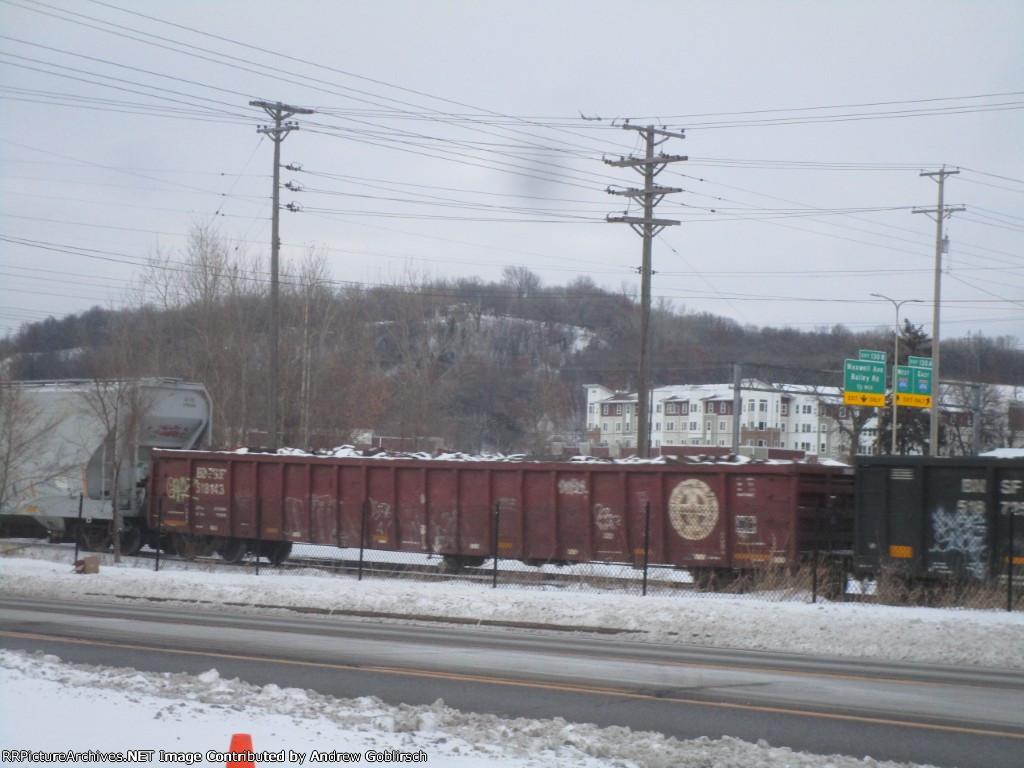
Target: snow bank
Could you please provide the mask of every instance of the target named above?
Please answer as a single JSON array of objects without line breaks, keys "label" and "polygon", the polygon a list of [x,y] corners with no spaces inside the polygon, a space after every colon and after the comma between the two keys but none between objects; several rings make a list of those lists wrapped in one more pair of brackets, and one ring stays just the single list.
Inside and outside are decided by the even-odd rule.
[{"label": "snow bank", "polygon": [[1024,613],[884,606],[856,603],[767,602],[746,596],[707,595],[664,596],[502,587],[496,591],[480,585],[457,582],[431,583],[400,579],[330,577],[264,569],[259,576],[233,568],[214,572],[153,570],[148,560],[143,567],[102,565],[99,575],[74,575],[69,564],[32,559],[0,557],[0,579],[5,594],[128,601],[141,599],[212,603],[234,610],[313,610],[326,614],[373,614],[400,621],[413,617],[494,623],[627,632],[635,640],[848,657],[1024,669]]}]

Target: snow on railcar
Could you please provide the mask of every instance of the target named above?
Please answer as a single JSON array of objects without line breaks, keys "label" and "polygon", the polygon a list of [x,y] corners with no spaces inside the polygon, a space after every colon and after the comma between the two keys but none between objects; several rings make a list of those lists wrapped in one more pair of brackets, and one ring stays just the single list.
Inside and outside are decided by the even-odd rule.
[{"label": "snow on railcar", "polygon": [[294,542],[439,555],[457,565],[476,565],[495,555],[532,564],[590,562],[642,563],[646,549],[648,563],[700,569],[741,570],[797,565],[812,552],[849,553],[852,547],[853,478],[850,467],[788,462],[692,461],[533,461],[520,457],[488,457],[364,454],[347,447],[324,456],[284,450],[276,453],[155,451],[150,479],[148,525],[171,537],[178,552],[217,553],[232,561],[257,550],[274,561],[284,560]]}]

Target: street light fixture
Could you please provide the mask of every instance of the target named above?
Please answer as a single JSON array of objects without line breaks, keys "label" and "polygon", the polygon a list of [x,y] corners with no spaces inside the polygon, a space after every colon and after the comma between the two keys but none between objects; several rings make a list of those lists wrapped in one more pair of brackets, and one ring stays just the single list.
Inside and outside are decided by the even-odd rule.
[{"label": "street light fixture", "polygon": [[871,296],[886,300],[894,305],[896,314],[894,344],[894,358],[892,372],[892,426],[891,455],[897,455],[897,414],[896,369],[898,365],[898,344],[900,332],[899,323],[899,310],[902,305],[908,303],[924,303],[920,300],[910,299],[898,301],[878,293],[872,293]]}]

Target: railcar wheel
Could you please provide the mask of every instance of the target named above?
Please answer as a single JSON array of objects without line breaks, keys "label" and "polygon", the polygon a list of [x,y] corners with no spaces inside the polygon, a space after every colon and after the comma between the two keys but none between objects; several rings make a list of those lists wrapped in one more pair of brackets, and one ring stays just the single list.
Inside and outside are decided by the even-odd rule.
[{"label": "railcar wheel", "polygon": [[260,555],[267,558],[270,563],[276,566],[281,565],[290,556],[292,549],[292,542],[265,542],[260,549]]},{"label": "railcar wheel", "polygon": [[205,543],[202,537],[185,534],[172,534],[171,539],[171,547],[174,553],[183,559],[191,561],[204,554],[205,547]]},{"label": "railcar wheel", "polygon": [[112,537],[108,525],[100,525],[88,524],[82,526],[79,530],[79,544],[83,550],[95,552],[104,552],[108,550],[112,544]]},{"label": "railcar wheel", "polygon": [[123,554],[130,556],[137,555],[142,549],[144,542],[144,538],[141,529],[135,525],[129,525],[120,532],[121,546],[121,550]]},{"label": "railcar wheel", "polygon": [[226,542],[217,552],[225,562],[232,564],[237,564],[243,559],[248,550],[248,546],[245,540],[237,538],[229,538]]},{"label": "railcar wheel", "polygon": [[462,569],[462,563],[460,557],[453,555],[444,555],[442,559],[441,568],[440,570],[444,573],[459,573]]},{"label": "railcar wheel", "polygon": [[470,567],[481,567],[488,559],[482,556],[458,555],[443,555],[442,570],[449,573],[459,573],[463,568]]}]

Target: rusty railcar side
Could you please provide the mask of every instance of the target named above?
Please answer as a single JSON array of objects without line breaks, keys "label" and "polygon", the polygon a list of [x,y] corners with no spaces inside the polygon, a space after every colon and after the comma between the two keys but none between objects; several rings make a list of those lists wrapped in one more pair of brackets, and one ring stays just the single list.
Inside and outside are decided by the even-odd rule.
[{"label": "rusty railcar side", "polygon": [[174,537],[180,548],[237,555],[240,542],[294,542],[434,554],[472,565],[494,555],[533,564],[548,562],[643,562],[646,542],[649,563],[690,568],[743,569],[795,565],[809,551],[851,548],[853,480],[849,468],[805,464],[659,463],[598,463],[336,457],[278,454],[169,451],[155,453],[150,490],[150,526]]}]

